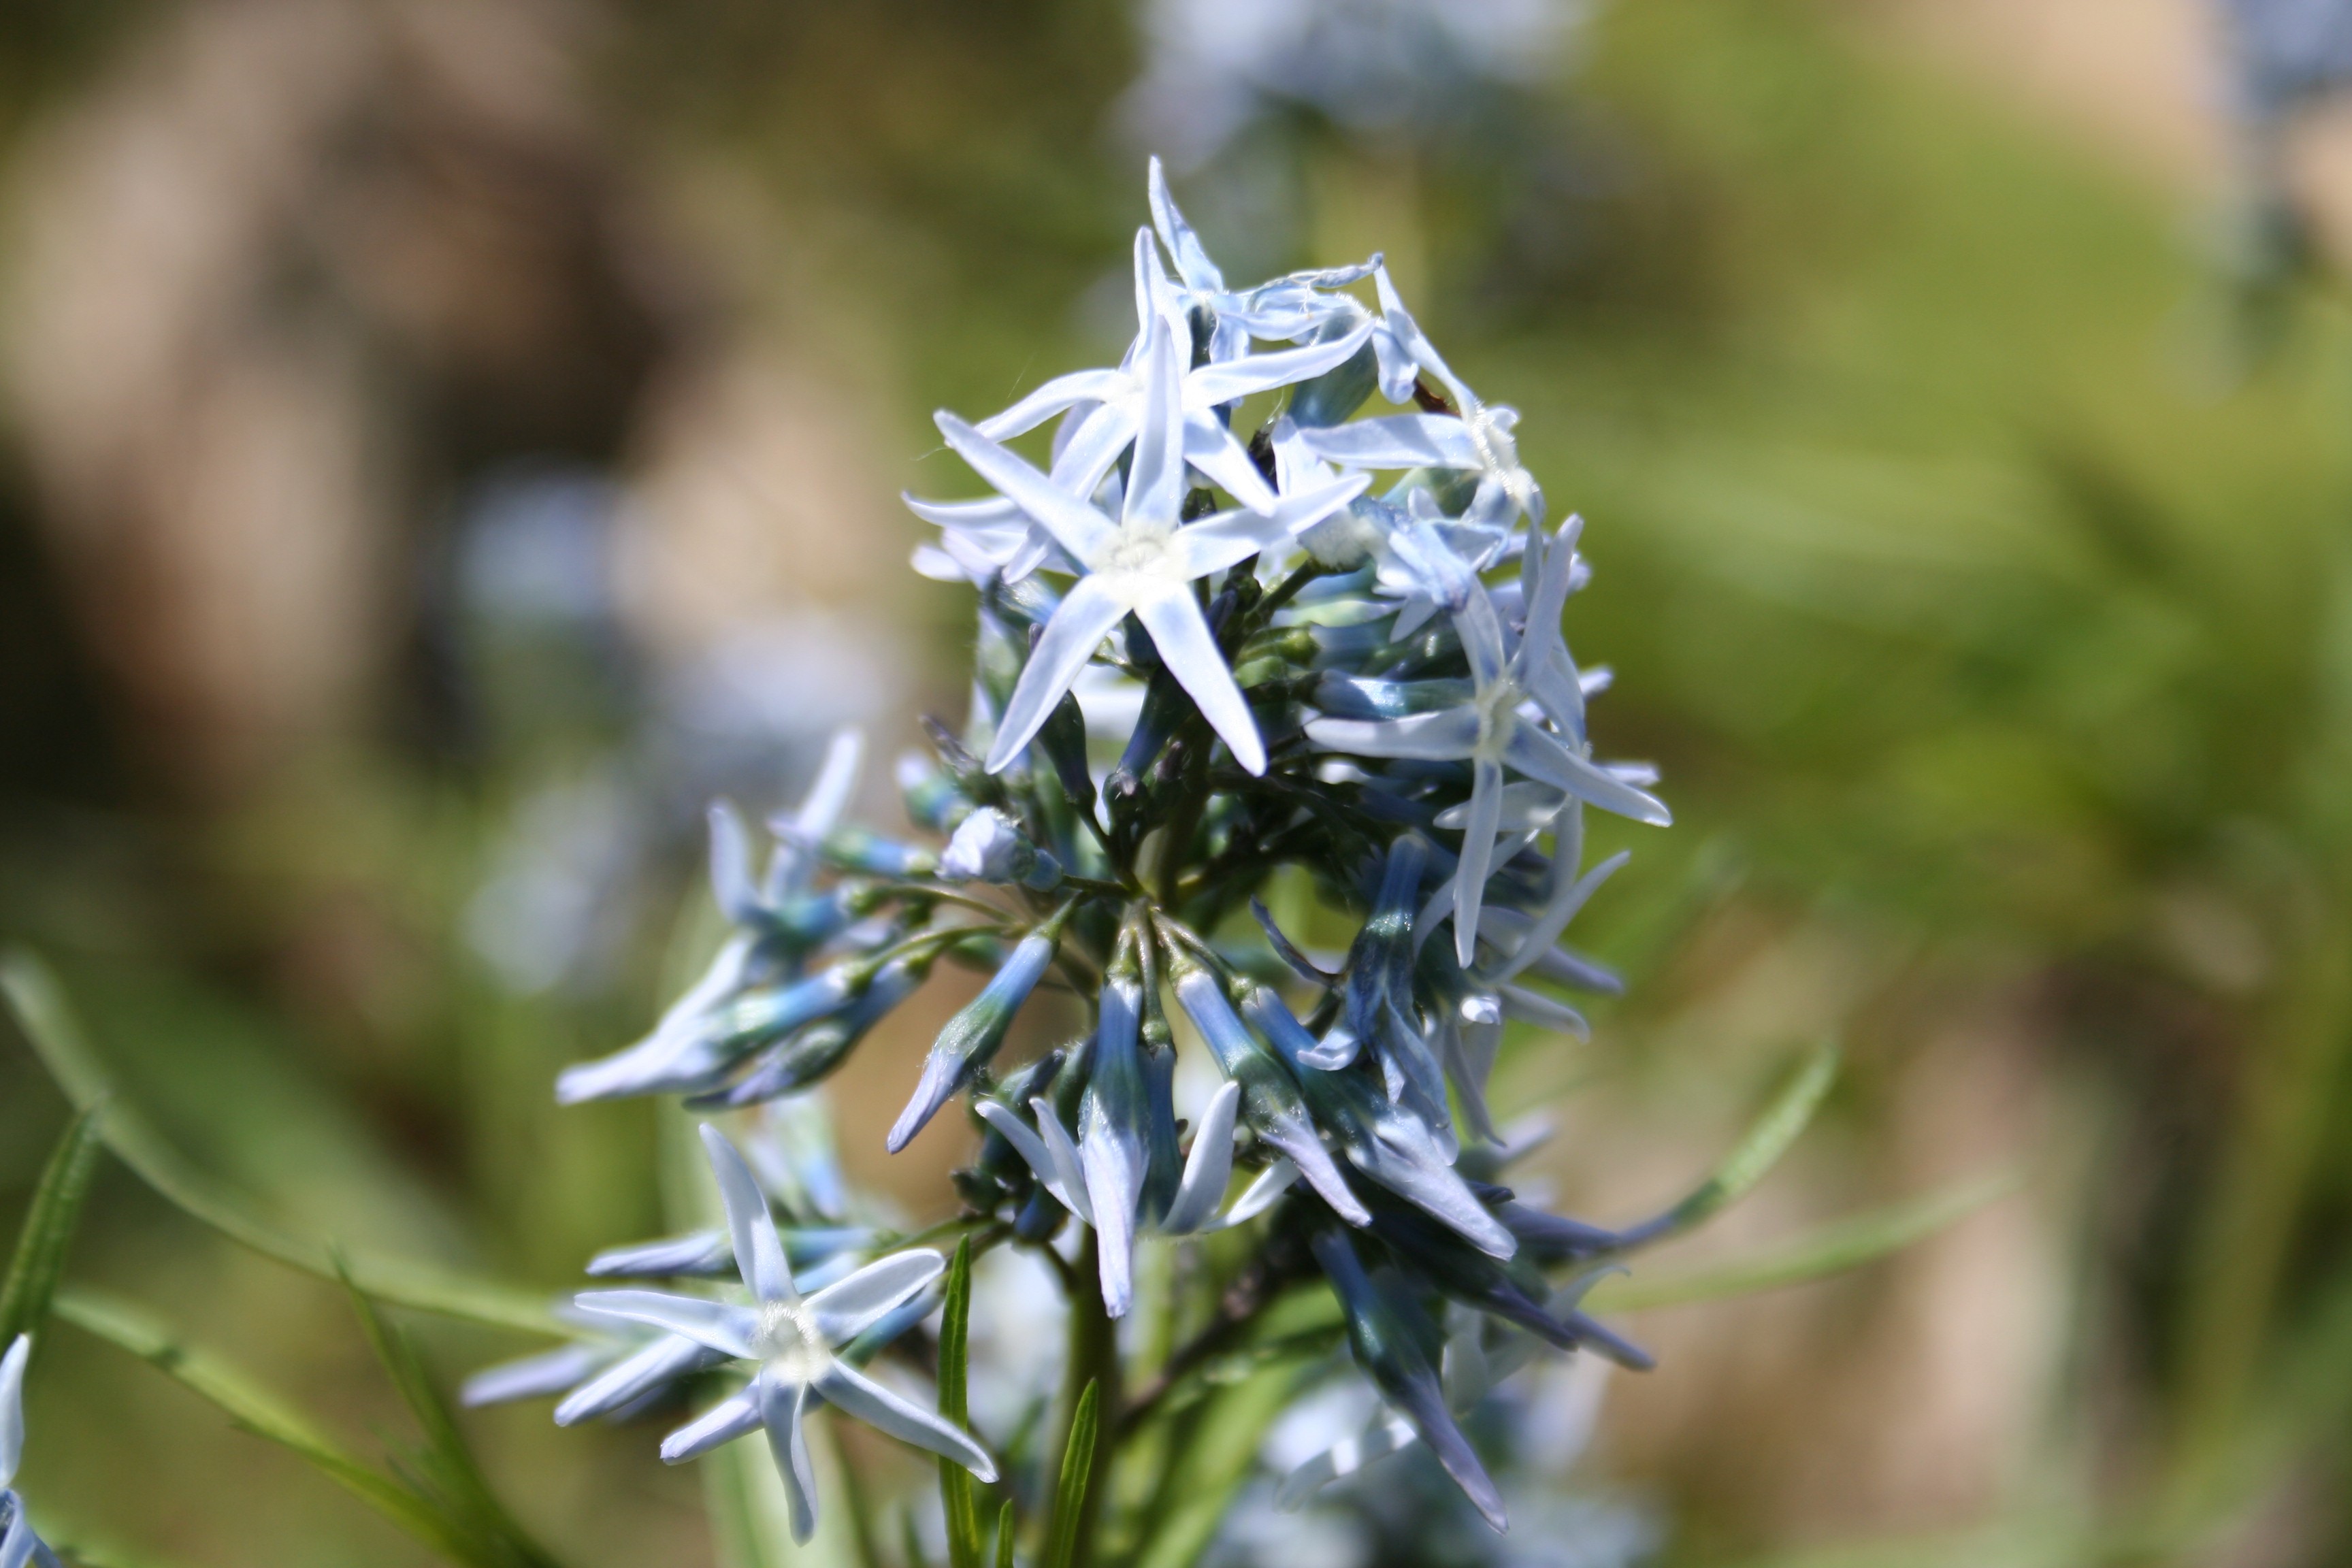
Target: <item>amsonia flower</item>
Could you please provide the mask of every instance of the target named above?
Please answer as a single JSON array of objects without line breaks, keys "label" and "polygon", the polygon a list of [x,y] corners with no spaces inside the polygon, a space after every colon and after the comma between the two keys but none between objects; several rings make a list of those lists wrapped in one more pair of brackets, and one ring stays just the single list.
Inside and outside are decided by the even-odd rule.
[{"label": "amsonia flower", "polygon": [[581,1310],[660,1328],[755,1367],[750,1385],[664,1440],[662,1458],[680,1464],[763,1426],[789,1498],[794,1539],[806,1542],[817,1523],[815,1483],[804,1431],[805,1415],[825,1403],[894,1436],[963,1465],[985,1482],[995,1479],[994,1462],[969,1434],[862,1375],[835,1352],[891,1314],[931,1283],[946,1268],[939,1253],[919,1249],[890,1255],[803,1299],[797,1289],[768,1205],[747,1163],[724,1136],[706,1123],[701,1133],[722,1198],[736,1254],[754,1301],[750,1306],[646,1290],[592,1291],[576,1298]]},{"label": "amsonia flower", "polygon": [[20,1334],[0,1360],[0,1568],[26,1568],[27,1563],[45,1568],[58,1568],[58,1560],[33,1531],[21,1498],[11,1487],[22,1457],[24,1436],[22,1385],[31,1350],[31,1337]]},{"label": "amsonia flower", "polygon": [[1319,456],[1349,468],[1391,469],[1429,467],[1468,471],[1477,476],[1477,489],[1464,520],[1491,526],[1507,526],[1522,512],[1540,528],[1546,504],[1540,489],[1518,458],[1515,436],[1518,414],[1507,405],[1485,404],[1448,366],[1403,305],[1383,267],[1373,272],[1383,317],[1370,337],[1379,362],[1381,391],[1393,404],[1412,400],[1421,373],[1435,376],[1452,395],[1458,414],[1421,413],[1380,416],[1305,431],[1306,443]]},{"label": "amsonia flower", "polygon": [[[1538,590],[1528,603],[1525,633],[1507,658],[1491,604],[1481,604],[1486,614],[1455,616],[1473,674],[1467,700],[1392,720],[1319,719],[1308,722],[1307,734],[1320,746],[1356,756],[1430,761],[1469,761],[1474,773],[1454,898],[1456,956],[1465,967],[1475,959],[1480,911],[1503,813],[1506,768],[1606,810],[1660,826],[1672,820],[1663,802],[1591,761],[1583,738],[1580,692],[1570,708],[1558,679],[1554,653],[1579,521],[1571,517],[1543,553]],[[1570,731],[1566,737],[1545,727],[1546,720]],[[1483,602],[1484,588],[1471,590]]]},{"label": "amsonia flower", "polygon": [[1142,621],[1160,658],[1247,772],[1263,773],[1266,755],[1254,719],[1190,585],[1194,579],[1229,567],[1311,525],[1360,494],[1369,480],[1360,475],[1301,495],[1278,499],[1265,515],[1239,509],[1185,523],[1180,518],[1187,489],[1177,346],[1164,320],[1148,323],[1136,448],[1118,521],[960,418],[942,410],[936,420],[947,440],[974,469],[1051,532],[1085,572],[1053,612],[1011,695],[986,762],[989,772],[1000,772],[1021,755],[1104,638],[1130,612]]},{"label": "amsonia flower", "polygon": [[[1006,410],[975,426],[989,440],[1006,441],[1080,405],[1090,405],[1059,445],[1052,470],[1056,480],[1079,494],[1090,494],[1141,430],[1148,398],[1152,340],[1165,327],[1180,331],[1186,349],[1192,334],[1181,310],[1170,299],[1150,229],[1137,231],[1134,258],[1138,335],[1119,368],[1078,371],[1053,378]],[[1276,496],[1218,410],[1252,395],[1309,379],[1350,359],[1371,335],[1374,324],[1370,320],[1339,338],[1263,354],[1242,354],[1181,369],[1177,405],[1181,409],[1183,458],[1255,511],[1271,512]]]}]

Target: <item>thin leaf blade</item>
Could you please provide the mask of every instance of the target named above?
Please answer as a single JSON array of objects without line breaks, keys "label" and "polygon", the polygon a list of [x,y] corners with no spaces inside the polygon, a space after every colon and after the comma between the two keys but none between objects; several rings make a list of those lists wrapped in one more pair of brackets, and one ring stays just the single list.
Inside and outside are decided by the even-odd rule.
[{"label": "thin leaf blade", "polygon": [[1076,1551],[1079,1523],[1086,1505],[1094,1464],[1099,1416],[1100,1384],[1090,1379],[1077,1400],[1062,1460],[1045,1562],[1048,1568],[1069,1568]]},{"label": "thin leaf blade", "polygon": [[[949,1268],[940,1335],[938,1380],[940,1414],[945,1421],[969,1429],[968,1394],[969,1327],[971,1292],[971,1242],[969,1235],[960,1241]],[[939,1462],[944,1509],[950,1568],[982,1568],[982,1548],[975,1479],[960,1464],[943,1458]]]},{"label": "thin leaf blade", "polygon": [[0,1284],[0,1348],[13,1343],[18,1335],[35,1331],[47,1315],[102,1148],[103,1104],[95,1104],[78,1112],[65,1130],[44,1169],[15,1249],[5,1284]]},{"label": "thin leaf blade", "polygon": [[1836,1079],[1842,1056],[1835,1045],[1824,1041],[1807,1051],[1779,1092],[1706,1179],[1664,1214],[1630,1234],[1630,1239],[1649,1242],[1690,1230],[1744,1196],[1776,1165],[1809,1124]]},{"label": "thin leaf blade", "polygon": [[58,1317],[152,1364],[226,1413],[238,1427],[293,1452],[436,1552],[457,1562],[468,1562],[465,1543],[429,1500],[401,1480],[383,1474],[344,1450],[238,1369],[209,1352],[186,1344],[140,1309],[107,1293],[69,1286],[58,1292],[52,1309]]},{"label": "thin leaf blade", "polygon": [[1848,1216],[1741,1259],[1659,1279],[1609,1279],[1595,1287],[1586,1304],[1591,1310],[1623,1311],[1740,1296],[1822,1279],[1870,1263],[1924,1239],[2018,1189],[2021,1180],[2014,1172],[2001,1172],[1966,1181],[1927,1195]]},{"label": "thin leaf blade", "polygon": [[[197,1170],[118,1093],[110,1075],[81,1033],[53,970],[26,949],[11,948],[0,953],[0,996],[44,1066],[79,1111],[107,1107],[100,1126],[105,1144],[145,1185],[192,1218],[265,1257],[332,1282],[342,1278],[329,1247],[286,1232],[260,1218]],[[377,1300],[493,1326],[557,1336],[564,1331],[543,1300],[534,1295],[409,1260],[353,1256],[349,1262],[351,1277]]]}]

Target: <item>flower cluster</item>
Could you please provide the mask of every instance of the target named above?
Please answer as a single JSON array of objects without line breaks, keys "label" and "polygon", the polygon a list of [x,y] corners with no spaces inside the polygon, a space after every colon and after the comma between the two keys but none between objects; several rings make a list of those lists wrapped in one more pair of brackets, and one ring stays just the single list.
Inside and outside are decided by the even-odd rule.
[{"label": "flower cluster", "polygon": [[[991,419],[937,416],[943,437],[992,492],[980,500],[908,502],[941,531],[917,566],[978,589],[981,619],[970,717],[899,769],[911,816],[946,842],[937,849],[844,826],[860,746],[840,738],[803,806],[773,821],[764,871],[733,808],[712,809],[713,886],[735,934],[644,1042],[562,1075],[562,1100],[669,1092],[712,1110],[769,1102],[822,1080],[943,959],[988,971],[985,988],[940,1031],[887,1143],[900,1151],[959,1093],[972,1106],[980,1151],[956,1179],[976,1243],[1051,1243],[1087,1260],[1109,1316],[1131,1310],[1139,1238],[1255,1225],[1252,1300],[1320,1278],[1336,1300],[1355,1360],[1395,1415],[1384,1445],[1422,1440],[1498,1530],[1503,1504],[1454,1417],[1464,1356],[1501,1369],[1539,1343],[1646,1365],[1643,1353],[1576,1309],[1582,1281],[1628,1239],[1535,1210],[1496,1182],[1504,1152],[1486,1087],[1507,1024],[1580,1035],[1582,1018],[1553,988],[1613,991],[1613,975],[1560,942],[1570,920],[1623,857],[1583,864],[1587,809],[1664,824],[1647,768],[1595,760],[1585,710],[1607,673],[1579,668],[1561,633],[1566,603],[1588,581],[1574,516],[1556,524],[1517,449],[1515,411],[1482,401],[1438,353],[1400,298],[1380,259],[1231,287],[1171,200],[1156,162],[1133,255],[1136,336],[1118,365],[1061,375]],[[730,1236],[683,1239],[660,1262],[672,1273],[737,1258],[752,1305],[640,1292],[591,1293],[580,1307],[658,1334],[566,1402],[571,1417],[617,1410],[675,1373],[735,1359],[757,1365],[751,1383],[665,1446],[677,1458],[764,1425],[802,1521],[811,1516],[800,1414],[819,1399],[990,1474],[971,1439],[859,1377],[835,1348],[919,1296],[940,1266],[923,1251],[886,1256],[803,1299],[751,1171],[716,1132],[706,1134],[730,1212]],[[1017,1013],[1049,981],[1089,1005],[1082,1036],[1014,1068],[997,1064]],[[1353,921],[1352,941],[1319,962],[1277,925],[1263,898],[1279,879]],[[1223,1080],[1185,1131],[1175,1104],[1179,1021]],[[1058,419],[1041,464],[1013,444]]]},{"label": "flower cluster", "polygon": [[43,1568],[58,1568],[58,1560],[34,1531],[21,1498],[11,1487],[22,1456],[24,1435],[22,1385],[31,1350],[30,1336],[19,1335],[0,1360],[0,1568],[26,1568],[28,1563]]}]

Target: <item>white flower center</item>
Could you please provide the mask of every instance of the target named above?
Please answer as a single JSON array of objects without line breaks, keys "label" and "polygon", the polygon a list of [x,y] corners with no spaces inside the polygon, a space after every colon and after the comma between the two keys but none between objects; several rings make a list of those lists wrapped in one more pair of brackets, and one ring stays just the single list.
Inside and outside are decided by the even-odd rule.
[{"label": "white flower center", "polygon": [[759,1361],[780,1365],[790,1377],[803,1382],[813,1379],[831,1358],[831,1350],[801,1305],[779,1302],[762,1303],[751,1342]]},{"label": "white flower center", "polygon": [[1138,578],[1164,577],[1175,572],[1179,559],[1174,547],[1174,530],[1164,524],[1150,521],[1123,522],[1115,536],[1105,545],[1090,566],[1095,573]]},{"label": "white flower center", "polygon": [[1500,763],[1520,720],[1517,710],[1525,698],[1512,680],[1503,679],[1475,694],[1472,699],[1479,721],[1474,753],[1475,759]]}]

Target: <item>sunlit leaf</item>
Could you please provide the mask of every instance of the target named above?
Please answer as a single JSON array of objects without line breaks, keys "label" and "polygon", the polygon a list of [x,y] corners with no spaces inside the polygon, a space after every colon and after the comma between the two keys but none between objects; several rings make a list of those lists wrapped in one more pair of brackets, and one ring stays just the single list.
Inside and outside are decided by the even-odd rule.
[{"label": "sunlit leaf", "polygon": [[1596,1286],[1587,1302],[1590,1310],[1621,1311],[1750,1294],[1823,1278],[1876,1260],[1923,1239],[2017,1189],[2021,1179],[2011,1172],[1970,1180],[1927,1196],[1865,1212],[1825,1226],[1747,1257],[1683,1274],[1652,1278],[1612,1278]]},{"label": "sunlit leaf", "polygon": [[446,1559],[462,1563],[476,1563],[464,1533],[431,1501],[403,1480],[383,1473],[352,1456],[234,1366],[205,1351],[186,1344],[139,1309],[110,1295],[78,1286],[59,1290],[52,1307],[56,1316],[149,1363],[229,1415],[237,1426],[296,1454]]},{"label": "sunlit leaf", "polygon": [[1080,1521],[1086,1505],[1094,1465],[1099,1415],[1100,1384],[1091,1379],[1081,1394],[1076,1406],[1061,1465],[1045,1560],[1049,1568],[1069,1568],[1077,1548]]},{"label": "sunlit leaf", "polygon": [[[960,1242],[950,1262],[940,1331],[938,1381],[940,1415],[946,1421],[968,1427],[968,1335],[971,1291],[971,1244],[968,1236]],[[981,1568],[982,1546],[975,1483],[970,1472],[956,1461],[941,1458],[940,1469],[950,1568]]]},{"label": "sunlit leaf", "polygon": [[1825,1042],[1809,1051],[1777,1095],[1709,1176],[1671,1209],[1629,1234],[1629,1239],[1648,1242],[1692,1229],[1751,1190],[1787,1152],[1805,1129],[1834,1081],[1841,1062],[1837,1047]]},{"label": "sunlit leaf", "polygon": [[[100,1129],[106,1146],[150,1188],[191,1217],[266,1257],[331,1281],[343,1278],[328,1247],[271,1226],[190,1165],[148,1121],[117,1094],[110,1075],[79,1031],[54,974],[40,960],[20,948],[0,954],[0,994],[44,1065],[79,1110],[107,1106]],[[350,1277],[367,1295],[384,1302],[500,1327],[558,1334],[563,1331],[542,1300],[530,1293],[463,1277],[415,1261],[354,1255],[348,1259]]]},{"label": "sunlit leaf", "polygon": [[102,1147],[100,1120],[103,1107],[94,1105],[79,1112],[66,1128],[47,1163],[19,1236],[5,1283],[0,1285],[0,1348],[12,1344],[18,1335],[36,1331],[47,1315],[62,1274],[67,1255]]}]

